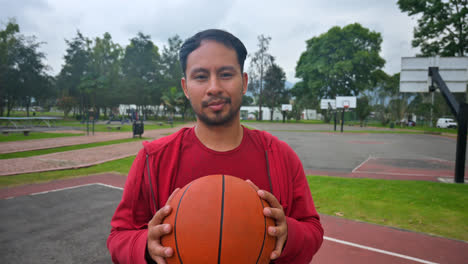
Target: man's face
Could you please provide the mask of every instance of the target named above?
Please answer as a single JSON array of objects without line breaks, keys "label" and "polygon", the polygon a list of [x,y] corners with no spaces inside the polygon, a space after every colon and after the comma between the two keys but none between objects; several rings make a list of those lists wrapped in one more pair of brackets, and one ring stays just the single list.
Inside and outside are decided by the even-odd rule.
[{"label": "man's face", "polygon": [[190,101],[193,108],[199,120],[207,125],[214,126],[226,125],[239,118],[239,111],[242,101],[242,97],[245,93],[247,89],[247,74],[241,72],[240,66],[237,59],[237,55],[234,49],[231,49],[215,41],[203,41],[201,45],[189,55],[187,59],[186,76],[181,82],[186,96]]}]

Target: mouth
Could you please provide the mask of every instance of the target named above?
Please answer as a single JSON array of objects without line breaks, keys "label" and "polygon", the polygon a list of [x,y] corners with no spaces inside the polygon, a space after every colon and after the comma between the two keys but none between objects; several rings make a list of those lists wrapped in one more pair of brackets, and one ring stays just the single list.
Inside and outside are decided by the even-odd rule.
[{"label": "mouth", "polygon": [[218,112],[216,111],[221,111],[225,105],[230,104],[231,102],[230,98],[226,97],[227,98],[213,98],[206,101],[202,102],[202,106],[210,109],[213,111]]}]

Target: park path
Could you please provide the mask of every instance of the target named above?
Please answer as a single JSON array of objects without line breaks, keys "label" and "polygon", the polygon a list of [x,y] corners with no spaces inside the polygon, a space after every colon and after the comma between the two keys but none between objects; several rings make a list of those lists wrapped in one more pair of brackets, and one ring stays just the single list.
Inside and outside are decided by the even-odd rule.
[{"label": "park path", "polygon": [[[131,156],[136,155],[142,147],[142,141],[131,142],[91,148],[35,156],[23,158],[5,159],[0,161],[0,176],[57,170],[81,168]],[[131,133],[102,133],[105,135],[85,136],[42,140],[31,140],[29,143],[37,148],[50,148],[59,146],[83,144],[131,137]],[[153,130],[147,130],[143,135],[153,140],[178,131],[182,126],[172,128]],[[18,149],[24,149],[27,144],[21,144],[16,151],[24,151]],[[189,127],[194,125],[193,124],[187,124],[183,126]],[[0,144],[0,148],[4,147]],[[62,139],[65,142],[61,143]]]},{"label": "park path", "polygon": [[[132,132],[95,132],[95,135],[83,136],[77,136],[57,138],[52,138],[32,140],[5,142],[0,143],[0,154],[35,150],[52,148],[75,145],[92,143],[115,140],[122,139],[126,139],[132,137]],[[159,137],[160,134],[170,133],[181,126],[169,129],[146,130],[143,135],[144,137],[155,138]],[[78,131],[74,130],[72,131],[56,131],[63,133],[75,133]],[[190,126],[194,124],[190,124],[185,126]]]}]

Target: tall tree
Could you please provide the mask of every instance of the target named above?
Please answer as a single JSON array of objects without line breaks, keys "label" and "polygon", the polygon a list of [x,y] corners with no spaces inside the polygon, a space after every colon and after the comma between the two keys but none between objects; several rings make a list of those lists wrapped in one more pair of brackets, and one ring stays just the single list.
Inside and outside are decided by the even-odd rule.
[{"label": "tall tree", "polygon": [[407,13],[411,16],[419,16],[418,24],[414,29],[414,38],[412,42],[413,47],[420,47],[423,56],[432,56],[436,55],[449,56],[465,56],[468,52],[468,1],[464,0],[398,0],[398,5],[401,11]]},{"label": "tall tree", "polygon": [[34,36],[27,37],[20,34],[19,25],[13,20],[8,23],[5,29],[0,31],[0,97],[2,112],[3,113],[4,102],[6,102],[8,117],[13,106],[18,104],[26,107],[27,114],[29,117],[29,109],[34,98],[40,95],[40,92],[45,90],[48,86],[46,81],[49,77],[46,71],[49,68],[44,64],[45,54],[39,50],[42,43],[38,42]]},{"label": "tall tree", "polygon": [[280,105],[284,103],[288,103],[288,93],[285,87],[286,75],[282,68],[278,65],[276,63],[272,63],[268,69],[265,74],[264,95],[264,99],[265,105],[271,109],[270,114],[270,120],[273,120],[273,114],[275,109],[280,107]]},{"label": "tall tree", "polygon": [[[179,59],[179,51],[181,46],[183,42],[181,38],[177,35],[176,35],[168,39],[168,46],[164,46],[161,56],[162,68],[164,84],[163,90],[163,94],[171,94],[172,87],[176,87],[179,92],[182,92],[181,81],[183,74]],[[188,99],[183,96],[180,101],[177,100],[178,104],[177,107],[180,111],[184,120],[187,111],[190,107],[190,103]],[[163,99],[163,102],[169,111],[172,108],[166,104],[166,100]]]},{"label": "tall tree", "polygon": [[[82,115],[90,105],[90,101],[82,84],[82,82],[89,69],[91,53],[90,48],[91,40],[88,38],[83,36],[80,31],[77,31],[77,35],[71,40],[65,40],[67,47],[64,57],[65,64],[63,66],[57,78],[57,85],[60,92],[60,101],[67,102],[67,110],[70,110],[69,108],[73,108],[69,103],[74,103],[79,105],[79,111]],[[67,115],[67,111],[63,112]]]},{"label": "tall tree", "polygon": [[262,105],[264,98],[263,91],[264,81],[264,77],[265,73],[268,68],[273,62],[273,56],[268,53],[269,45],[272,37],[262,35],[258,35],[258,50],[256,51],[251,59],[250,66],[250,87],[253,94],[257,96],[258,100],[257,102],[259,106],[258,120],[262,120]]},{"label": "tall tree", "polygon": [[14,76],[17,73],[14,66],[15,64],[15,58],[17,53],[19,26],[14,20],[10,20],[4,29],[0,30],[0,116],[3,116],[4,112],[4,108],[9,102],[11,105],[12,94],[14,91],[14,84],[13,84],[15,80]]},{"label": "tall tree", "polygon": [[304,85],[308,89],[307,92],[323,98],[334,98],[338,95],[351,96],[358,96],[360,92],[370,89],[374,86],[376,80],[374,72],[381,69],[386,61],[378,55],[381,49],[382,38],[380,34],[363,27],[359,23],[354,23],[346,26],[342,28],[335,26],[325,33],[307,41],[307,47],[306,51],[302,53],[296,67],[296,77],[302,78]]},{"label": "tall tree", "polygon": [[159,105],[161,102],[162,92],[160,84],[162,79],[161,74],[161,60],[158,48],[151,40],[149,35],[145,35],[140,32],[137,36],[131,39],[129,44],[125,49],[125,54],[122,61],[122,70],[125,88],[124,93],[127,97],[126,103],[135,104],[138,106],[143,108],[143,112],[146,112],[146,106],[151,105]]},{"label": "tall tree", "polygon": [[107,109],[117,106],[120,100],[123,96],[119,91],[120,75],[120,64],[123,51],[121,47],[113,42],[110,34],[106,32],[102,38],[97,37],[94,41],[94,45],[90,48],[88,65],[88,69],[83,77],[79,86],[82,91],[86,94],[89,99],[90,106],[98,110],[103,108],[105,116],[107,113]]}]

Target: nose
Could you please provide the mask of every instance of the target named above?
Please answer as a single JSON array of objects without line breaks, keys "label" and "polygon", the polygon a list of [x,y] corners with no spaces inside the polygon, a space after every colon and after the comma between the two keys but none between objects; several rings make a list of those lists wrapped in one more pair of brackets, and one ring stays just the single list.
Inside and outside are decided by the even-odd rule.
[{"label": "nose", "polygon": [[223,93],[222,89],[220,81],[219,82],[218,78],[210,78],[210,79],[207,90],[207,94],[212,96],[215,95],[219,95]]}]

